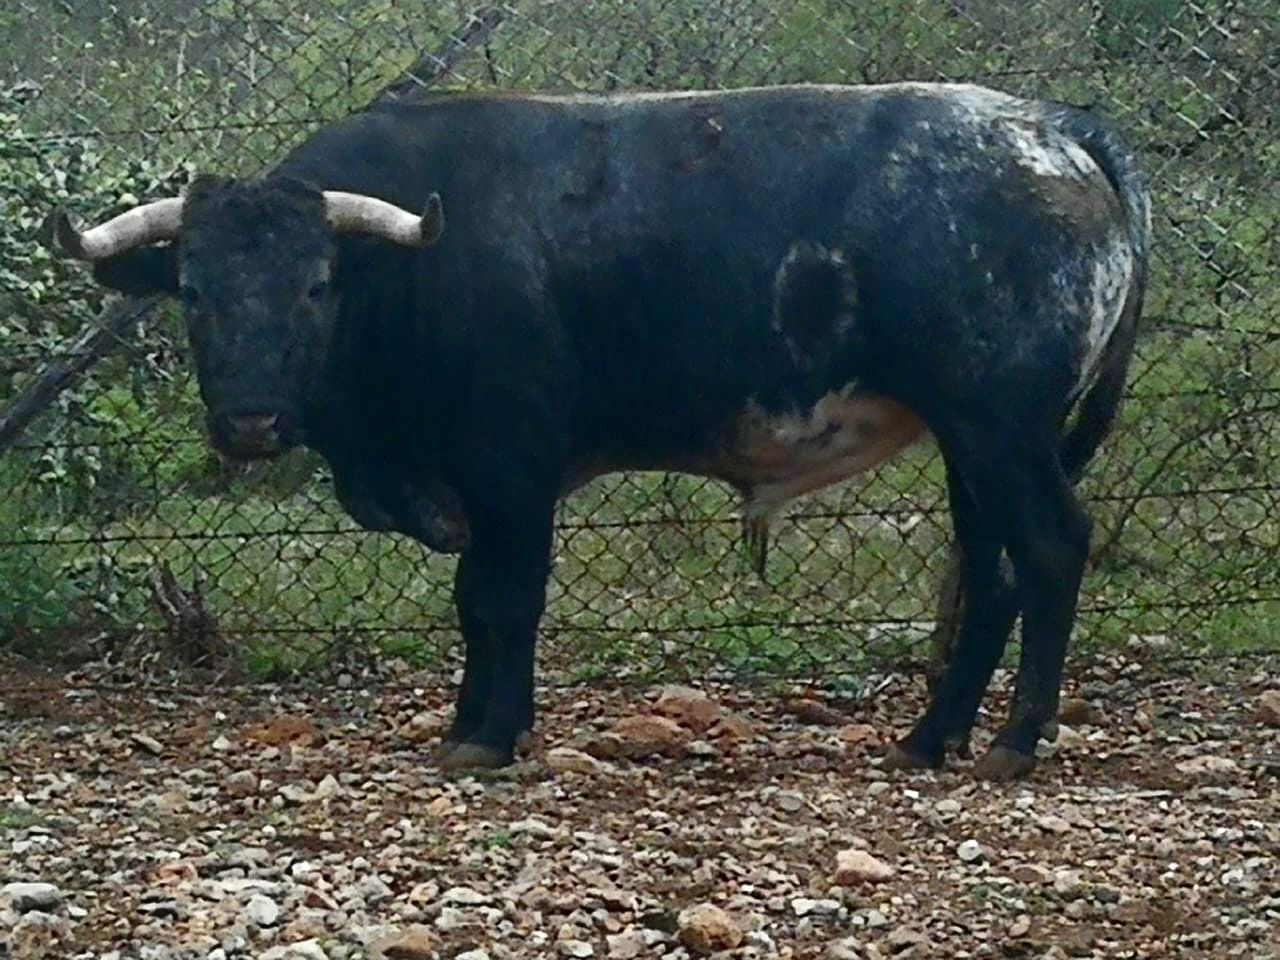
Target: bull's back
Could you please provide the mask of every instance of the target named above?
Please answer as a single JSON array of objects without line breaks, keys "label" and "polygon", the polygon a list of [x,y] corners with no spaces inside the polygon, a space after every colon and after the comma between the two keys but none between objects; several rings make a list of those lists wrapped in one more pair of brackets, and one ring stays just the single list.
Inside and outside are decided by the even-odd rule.
[{"label": "bull's back", "polygon": [[[1045,125],[1042,106],[977,87],[903,84],[877,87],[794,87],[722,92],[589,96],[441,96],[365,119],[382,139],[347,165],[343,189],[368,189],[415,208],[432,188],[442,192],[449,224],[444,243],[425,257],[445,259],[442,282],[500,284],[514,271],[534,275],[543,305],[566,334],[578,392],[575,433],[584,449],[625,456],[636,466],[677,463],[704,456],[749,410],[768,415],[816,409],[824,396],[865,380],[877,392],[928,382],[948,393],[967,339],[1015,343],[1024,334],[980,329],[1006,296],[1040,299],[1055,264],[1083,230],[1103,229],[1115,213],[1100,173],[1083,152]],[[816,325],[816,348],[839,357],[819,375],[793,349],[780,303],[803,303],[806,290],[784,267],[809,251],[837,266],[856,298],[847,330],[834,314]],[[1028,342],[1011,354],[1039,357],[1040,345]],[[384,157],[382,175],[369,173],[370,157]],[[1070,356],[1054,362],[1069,377]],[[894,399],[916,405],[908,390]]]}]

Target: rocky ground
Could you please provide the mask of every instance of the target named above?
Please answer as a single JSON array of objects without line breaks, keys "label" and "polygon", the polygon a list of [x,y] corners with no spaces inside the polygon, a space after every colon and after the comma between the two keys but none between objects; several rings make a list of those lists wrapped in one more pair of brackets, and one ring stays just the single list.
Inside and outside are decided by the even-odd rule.
[{"label": "rocky ground", "polygon": [[[244,688],[201,694],[170,689],[94,691],[31,675],[5,691],[0,746],[0,937],[12,957],[259,957],[271,960],[587,957],[923,958],[928,957],[1280,957],[1280,661],[1190,665],[1175,671],[1117,658],[1075,678],[1060,732],[1032,779],[1011,787],[975,783],[965,762],[940,773],[884,775],[876,766],[883,739],[906,731],[924,696],[918,680],[887,678],[867,701],[826,700],[815,693],[707,685],[698,691],[561,689],[540,692],[542,742],[514,769],[486,777],[442,777],[427,760],[445,717],[448,691],[424,677],[319,690]],[[1002,704],[983,716],[979,748]]]}]

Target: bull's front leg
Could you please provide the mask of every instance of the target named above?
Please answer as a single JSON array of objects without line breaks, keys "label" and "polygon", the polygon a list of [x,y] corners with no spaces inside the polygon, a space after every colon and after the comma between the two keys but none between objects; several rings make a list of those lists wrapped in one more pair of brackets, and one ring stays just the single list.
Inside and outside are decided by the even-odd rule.
[{"label": "bull's front leg", "polygon": [[436,759],[443,769],[502,767],[512,762],[517,741],[532,730],[534,718],[534,665],[536,632],[545,604],[546,584],[549,573],[554,501],[520,509],[511,502],[470,511],[471,540],[459,564],[455,585],[455,598],[465,646],[464,670],[454,721]]}]

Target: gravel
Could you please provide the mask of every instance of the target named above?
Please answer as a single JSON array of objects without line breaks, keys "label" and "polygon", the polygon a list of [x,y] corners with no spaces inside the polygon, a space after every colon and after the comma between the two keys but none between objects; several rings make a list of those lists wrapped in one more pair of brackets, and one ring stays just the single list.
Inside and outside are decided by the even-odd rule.
[{"label": "gravel", "polygon": [[[1196,675],[1159,674],[1117,657],[1075,676],[1064,704],[1074,724],[1027,781],[997,786],[973,780],[970,761],[953,761],[945,772],[884,775],[876,767],[882,741],[905,732],[922,704],[922,683],[888,679],[871,702],[712,684],[652,690],[577,689],[540,692],[540,739],[514,768],[479,776],[442,776],[428,761],[432,742],[447,721],[450,689],[427,675],[402,674],[395,685],[336,688],[234,687],[209,697],[180,689],[95,692],[69,686],[32,713],[0,690],[0,954],[23,958],[347,960],[514,960],[531,957],[689,960],[696,956],[805,958],[1166,957],[1280,958],[1280,797],[1276,729],[1270,723],[1280,663],[1198,666]],[[1005,707],[998,697],[984,712],[973,744],[979,756]]]}]

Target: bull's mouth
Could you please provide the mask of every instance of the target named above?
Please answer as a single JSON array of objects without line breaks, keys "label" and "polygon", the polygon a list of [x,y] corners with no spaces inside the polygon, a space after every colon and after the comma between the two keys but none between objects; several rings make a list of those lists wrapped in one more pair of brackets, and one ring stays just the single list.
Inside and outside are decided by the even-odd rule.
[{"label": "bull's mouth", "polygon": [[298,444],[295,421],[283,413],[272,411],[256,411],[248,413],[211,414],[209,418],[210,441],[218,452],[229,459],[246,462],[276,458]]}]

